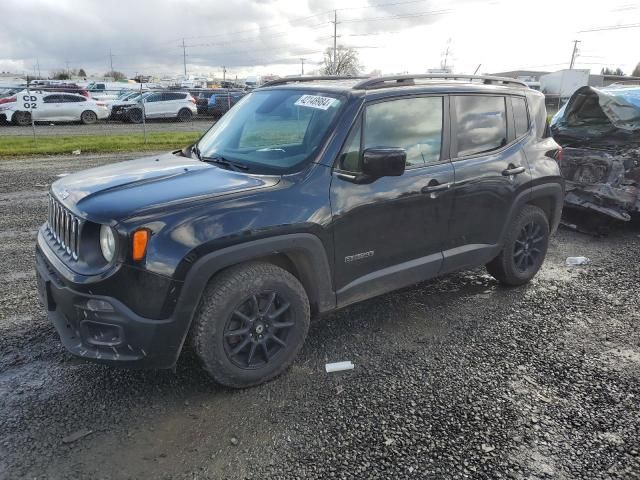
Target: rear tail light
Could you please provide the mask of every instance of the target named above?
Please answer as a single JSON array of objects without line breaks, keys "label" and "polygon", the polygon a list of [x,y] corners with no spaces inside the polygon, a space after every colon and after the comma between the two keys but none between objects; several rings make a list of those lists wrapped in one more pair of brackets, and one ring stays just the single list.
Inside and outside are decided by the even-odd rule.
[{"label": "rear tail light", "polygon": [[561,163],[563,159],[564,155],[563,149],[560,147],[557,149],[551,150],[547,152],[546,151],[546,156],[552,158],[558,162],[559,163]]},{"label": "rear tail light", "polygon": [[564,157],[564,152],[562,148],[558,148],[555,153],[554,158],[558,163],[561,163]]},{"label": "rear tail light", "polygon": [[99,106],[106,106],[106,104],[102,102],[96,102],[96,105]]}]

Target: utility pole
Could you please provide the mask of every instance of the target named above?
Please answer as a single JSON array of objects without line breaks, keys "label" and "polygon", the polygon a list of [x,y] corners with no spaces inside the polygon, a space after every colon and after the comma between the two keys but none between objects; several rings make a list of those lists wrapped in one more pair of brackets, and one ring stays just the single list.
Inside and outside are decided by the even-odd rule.
[{"label": "utility pole", "polygon": [[226,79],[226,75],[227,69],[226,71],[226,66],[223,65],[222,67],[223,75],[223,83]]},{"label": "utility pole", "polygon": [[338,73],[335,70],[335,69],[337,65],[337,27],[338,23],[337,18],[337,10],[334,10],[334,19],[331,23],[335,24],[334,25],[333,46],[333,51],[332,72],[330,72],[334,75]]},{"label": "utility pole", "polygon": [[37,58],[36,60],[38,75],[39,80],[41,77],[41,73],[39,61],[39,58]]},{"label": "utility pole", "polygon": [[447,46],[445,51],[443,55],[443,60],[441,60],[441,69],[445,71],[446,72],[448,68],[448,59],[450,52],[451,42],[451,38],[449,38],[447,42]]},{"label": "utility pole", "polygon": [[575,59],[577,58],[579,52],[578,51],[578,43],[582,42],[578,40],[574,40],[574,44],[570,63],[569,69],[573,69],[575,63]]},{"label": "utility pole", "polygon": [[304,63],[305,59],[304,58],[300,58],[301,64],[301,75],[304,76]]},{"label": "utility pole", "polygon": [[111,49],[109,53],[110,61],[110,72],[113,72],[113,55]]},{"label": "utility pole", "polygon": [[183,37],[182,42],[183,54],[184,74],[185,80],[187,79],[187,75],[186,56],[186,49],[185,40]]},{"label": "utility pole", "polygon": [[447,69],[447,63],[449,52],[449,46],[448,44],[445,52],[444,59],[442,67],[443,71]]},{"label": "utility pole", "polygon": [[66,63],[67,71],[67,75],[69,78],[70,80],[70,62],[68,60],[64,63]]}]

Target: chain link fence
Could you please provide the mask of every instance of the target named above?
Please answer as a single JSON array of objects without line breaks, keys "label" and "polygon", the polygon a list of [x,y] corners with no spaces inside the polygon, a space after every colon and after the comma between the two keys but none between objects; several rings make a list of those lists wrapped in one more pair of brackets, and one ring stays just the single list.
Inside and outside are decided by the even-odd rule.
[{"label": "chain link fence", "polygon": [[107,87],[102,81],[81,85],[69,82],[54,82],[34,80],[20,85],[6,85],[0,88],[0,157],[34,153],[51,154],[110,151],[161,150],[182,147],[196,140],[248,92],[240,88],[200,88],[196,89],[171,87],[161,88],[129,83]]}]

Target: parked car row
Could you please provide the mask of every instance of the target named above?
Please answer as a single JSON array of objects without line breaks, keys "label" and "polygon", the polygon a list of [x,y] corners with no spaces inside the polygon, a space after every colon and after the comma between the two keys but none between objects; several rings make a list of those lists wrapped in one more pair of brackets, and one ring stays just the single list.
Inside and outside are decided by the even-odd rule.
[{"label": "parked car row", "polygon": [[16,94],[17,100],[0,105],[0,121],[8,122],[25,126],[31,124],[32,120],[37,121],[62,122],[79,121],[85,124],[92,124],[109,117],[109,110],[105,103],[79,94],[35,91],[27,93],[24,91]]},{"label": "parked car row", "polygon": [[191,121],[196,115],[222,116],[245,95],[244,91],[237,89],[177,90],[156,90],[123,88],[118,90],[95,89],[94,87],[83,89],[73,84],[57,84],[27,91],[22,88],[7,89],[0,91],[0,123],[12,123],[16,125],[30,125],[33,120],[39,122],[78,122],[89,124],[102,120],[141,123],[145,120],[160,119],[174,119],[181,122]]}]

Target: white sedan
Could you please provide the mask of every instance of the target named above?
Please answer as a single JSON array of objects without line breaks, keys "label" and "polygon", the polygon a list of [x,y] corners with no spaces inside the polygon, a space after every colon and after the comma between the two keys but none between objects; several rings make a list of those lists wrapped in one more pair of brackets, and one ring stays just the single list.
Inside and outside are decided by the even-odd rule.
[{"label": "white sedan", "polygon": [[92,124],[109,117],[109,109],[105,103],[76,94],[51,92],[31,92],[22,91],[17,96],[17,101],[0,105],[0,116],[4,115],[5,119],[17,125],[29,125],[33,114],[33,120],[37,122],[45,121],[50,122],[74,122],[79,121],[85,124]]}]

